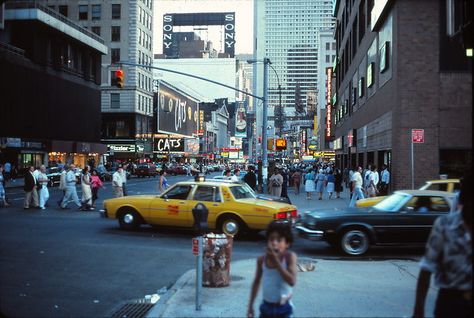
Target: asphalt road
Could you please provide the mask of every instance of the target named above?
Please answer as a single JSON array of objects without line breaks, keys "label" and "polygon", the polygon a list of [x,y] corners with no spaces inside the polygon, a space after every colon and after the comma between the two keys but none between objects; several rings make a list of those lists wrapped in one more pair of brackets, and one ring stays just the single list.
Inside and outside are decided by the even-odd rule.
[{"label": "asphalt road", "polygon": [[[0,209],[0,311],[7,316],[44,317],[99,317],[110,316],[127,301],[142,298],[146,295],[156,293],[160,288],[170,286],[185,272],[195,266],[195,259],[191,251],[192,231],[170,229],[160,229],[144,226],[137,232],[120,231],[117,221],[99,218],[99,211],[81,212],[71,206],[71,210],[59,210],[56,205],[61,193],[55,188],[50,191],[50,207],[45,210],[22,210],[23,189],[14,188],[6,191],[14,206]],[[349,260],[355,259],[342,256],[323,242],[313,242],[297,238],[292,248],[300,257],[313,258]],[[262,234],[235,241],[232,256],[234,260],[254,258],[262,252],[265,244]],[[366,256],[357,259],[418,259],[423,250],[402,248],[373,248]],[[129,195],[155,193],[158,178],[132,179],[128,183]],[[103,198],[113,197],[110,184],[106,184],[107,189],[98,194]],[[168,178],[170,184],[190,178],[182,176]],[[98,200],[98,208],[102,201]]]}]

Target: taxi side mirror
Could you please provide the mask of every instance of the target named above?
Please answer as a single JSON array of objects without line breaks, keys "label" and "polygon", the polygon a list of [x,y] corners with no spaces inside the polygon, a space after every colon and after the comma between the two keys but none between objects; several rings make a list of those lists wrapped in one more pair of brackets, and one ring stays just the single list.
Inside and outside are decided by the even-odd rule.
[{"label": "taxi side mirror", "polygon": [[168,200],[168,198],[169,200],[168,195],[164,194],[166,195],[164,195],[161,197],[165,200]]}]

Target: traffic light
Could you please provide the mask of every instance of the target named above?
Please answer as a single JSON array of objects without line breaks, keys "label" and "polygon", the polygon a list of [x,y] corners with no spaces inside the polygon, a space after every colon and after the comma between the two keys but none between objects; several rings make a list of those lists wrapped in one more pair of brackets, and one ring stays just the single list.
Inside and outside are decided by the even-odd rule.
[{"label": "traffic light", "polygon": [[286,139],[276,139],[276,150],[282,151],[280,150],[286,150],[287,146],[287,144]]},{"label": "traffic light", "polygon": [[124,73],[122,69],[117,69],[115,73],[115,86],[119,88],[123,88],[124,86]]}]

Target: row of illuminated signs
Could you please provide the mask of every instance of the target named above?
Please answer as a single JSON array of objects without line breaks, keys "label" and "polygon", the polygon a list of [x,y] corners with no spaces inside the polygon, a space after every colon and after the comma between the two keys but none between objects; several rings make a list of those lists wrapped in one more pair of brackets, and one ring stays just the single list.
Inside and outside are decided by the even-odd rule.
[{"label": "row of illuminated signs", "polygon": [[[199,153],[199,139],[195,138],[155,138],[153,141],[153,152],[158,153],[165,153],[169,152],[178,153],[188,153],[195,154]],[[109,144],[107,145],[110,156],[116,153],[127,153],[144,152],[145,147],[141,144]]]},{"label": "row of illuminated signs", "polygon": [[332,103],[331,99],[332,95],[332,69],[333,68],[330,67],[326,68],[326,100],[326,135],[325,133],[326,141],[330,139],[332,135],[332,129],[331,125],[332,117]]}]

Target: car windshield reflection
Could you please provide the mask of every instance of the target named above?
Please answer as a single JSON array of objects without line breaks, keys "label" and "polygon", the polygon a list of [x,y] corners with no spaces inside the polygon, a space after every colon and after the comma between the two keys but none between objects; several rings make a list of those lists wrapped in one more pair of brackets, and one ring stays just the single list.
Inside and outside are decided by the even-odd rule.
[{"label": "car windshield reflection", "polygon": [[386,198],[374,206],[374,210],[375,209],[379,211],[394,212],[399,211],[401,207],[405,205],[411,197],[410,195],[401,193],[396,193]]}]

